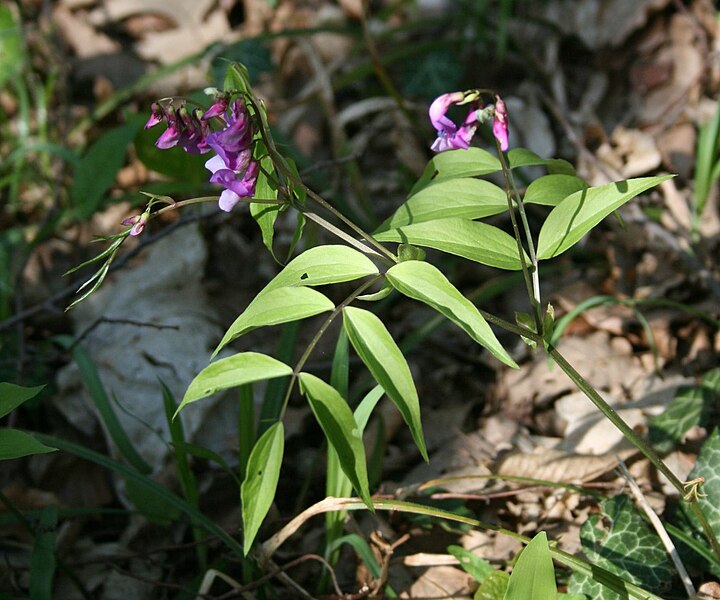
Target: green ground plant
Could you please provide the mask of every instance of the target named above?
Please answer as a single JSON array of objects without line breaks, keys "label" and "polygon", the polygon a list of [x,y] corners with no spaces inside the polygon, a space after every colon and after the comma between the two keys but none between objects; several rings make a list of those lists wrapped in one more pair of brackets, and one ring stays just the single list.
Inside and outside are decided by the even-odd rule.
[{"label": "green ground plant", "polygon": [[[507,115],[500,98],[483,89],[441,95],[429,111],[440,135],[433,148],[438,150],[402,206],[372,233],[364,230],[304,184],[292,160],[280,153],[268,125],[265,106],[253,93],[246,69],[233,63],[209,111],[196,110],[181,99],[164,99],[155,106],[149,127],[165,119],[169,126],[158,142],[159,148],[181,145],[190,153],[206,153],[205,140],[220,155],[206,162],[213,182],[223,185],[220,208],[230,211],[236,204],[248,203],[267,249],[274,253],[274,226],[279,213],[294,209],[298,217],[293,247],[302,237],[305,223],[313,220],[341,242],[310,247],[291,259],[234,321],[213,353],[213,361],[193,379],[173,416],[211,395],[230,389],[240,389],[240,456],[243,551],[265,568],[274,551],[308,516],[259,546],[255,539],[272,504],[282,472],[284,444],[283,418],[295,388],[307,401],[327,441],[328,453],[328,500],[308,510],[310,514],[328,513],[326,556],[333,561],[341,544],[351,544],[365,559],[371,572],[377,571],[360,539],[342,535],[342,516],[346,510],[396,510],[449,519],[502,532],[528,543],[510,575],[473,566],[480,585],[476,598],[658,598],[673,586],[673,567],[658,537],[626,498],[606,499],[599,514],[583,528],[582,541],[590,563],[555,550],[542,532],[531,541],[496,527],[424,506],[373,498],[362,433],[373,409],[383,393],[397,406],[423,459],[428,460],[423,433],[420,400],[403,352],[382,320],[367,307],[395,292],[429,306],[510,368],[518,366],[494,334],[491,324],[517,335],[556,363],[609,421],[663,474],[682,497],[684,521],[674,529],[689,554],[715,570],[720,562],[720,521],[711,501],[704,501],[703,492],[715,498],[717,432],[706,441],[691,482],[680,481],[650,444],[632,430],[556,348],[558,335],[552,306],[543,303],[540,287],[540,265],[566,252],[610,214],[671,176],[637,178],[591,187],[581,180],[567,161],[542,158],[520,147],[507,152]],[[499,269],[519,272],[526,286],[530,310],[514,323],[478,308],[435,266],[425,260],[425,247]],[[218,201],[214,196],[176,202],[167,195],[151,194],[144,211],[126,220],[128,229],[112,237],[110,248],[82,266],[100,261],[102,267],[88,280],[89,288],[76,302],[84,299],[98,287],[118,249],[129,236],[139,236],[148,220],[191,204]],[[272,325],[285,325],[278,357],[247,350],[216,358],[251,330]],[[343,321],[329,382],[305,370],[308,359],[335,319]],[[351,348],[377,384],[353,410],[348,404],[348,362]],[[294,365],[288,362],[295,339],[291,325],[318,314],[327,316]],[[467,147],[467,139],[486,120],[491,120],[498,153]],[[514,184],[514,171],[529,166],[544,166],[548,173],[531,183],[523,197]],[[185,501],[173,500],[174,505],[197,518],[196,493],[183,459]],[[271,381],[256,431],[252,400],[253,383]],[[557,595],[552,558],[573,570],[567,595]],[[550,207],[537,235],[532,231],[524,208],[528,203]],[[353,282],[356,288],[337,304],[316,287]],[[444,115],[450,105],[469,105],[470,113],[460,129]],[[666,442],[682,434],[668,425],[669,417],[659,417],[652,425]],[[510,216],[512,235],[481,219],[504,213]],[[504,188],[477,177],[500,172]],[[353,489],[361,500],[332,498],[348,495]],[[716,375],[709,375],[711,392],[716,395]],[[604,518],[604,534],[596,525]]]}]

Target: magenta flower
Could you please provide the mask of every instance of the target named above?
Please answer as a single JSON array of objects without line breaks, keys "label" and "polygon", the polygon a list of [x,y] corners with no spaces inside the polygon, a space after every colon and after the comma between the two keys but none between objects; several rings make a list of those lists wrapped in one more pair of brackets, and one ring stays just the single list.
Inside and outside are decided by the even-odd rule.
[{"label": "magenta flower", "polygon": [[222,159],[228,169],[235,171],[241,171],[245,169],[249,161],[249,155],[248,150],[251,145],[253,136],[252,123],[245,104],[239,98],[232,106],[231,114],[227,118],[227,126],[222,130],[211,133],[207,136],[207,143]]},{"label": "magenta flower", "polygon": [[507,151],[509,143],[508,117],[505,104],[500,96],[496,95],[496,99],[494,117],[492,130],[494,136],[499,143],[500,147],[503,152]]},{"label": "magenta flower", "polygon": [[219,95],[216,99],[213,105],[202,115],[201,120],[206,121],[212,118],[220,116],[224,117],[229,105],[229,96],[225,95]]},{"label": "magenta flower", "polygon": [[429,109],[429,115],[431,122],[437,131],[437,138],[430,148],[436,152],[440,152],[452,149],[467,149],[477,127],[477,122],[474,109],[469,112],[460,128],[445,115],[452,105],[467,103],[469,99],[475,99],[465,92],[454,92],[441,95],[433,101]]},{"label": "magenta flower", "polygon": [[132,236],[138,236],[142,233],[149,218],[149,212],[145,212],[140,215],[135,215],[127,218],[122,221],[121,224],[127,226],[132,226],[132,227],[129,233]]},{"label": "magenta flower", "polygon": [[146,129],[153,127],[165,119],[167,123],[167,128],[159,137],[155,145],[161,149],[168,149],[180,145],[187,152],[193,154],[205,154],[211,150],[205,139],[211,131],[208,123],[200,120],[200,110],[191,112],[183,105],[177,111],[173,106],[163,107],[153,102],[151,115],[145,126]]},{"label": "magenta flower", "polygon": [[204,166],[213,173],[209,182],[221,185],[226,189],[221,194],[219,200],[219,207],[226,212],[230,212],[242,197],[253,197],[255,193],[255,189],[257,178],[259,171],[259,162],[249,160],[242,176],[240,176],[241,170],[237,171],[228,168],[222,158],[218,155],[208,160]]}]

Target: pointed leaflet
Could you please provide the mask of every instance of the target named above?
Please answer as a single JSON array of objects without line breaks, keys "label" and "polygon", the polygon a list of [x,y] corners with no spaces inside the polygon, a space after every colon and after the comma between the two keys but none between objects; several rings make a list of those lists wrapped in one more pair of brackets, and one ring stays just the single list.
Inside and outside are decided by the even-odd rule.
[{"label": "pointed leaflet", "polygon": [[46,446],[24,431],[8,428],[0,428],[0,460],[8,460],[36,454],[53,452],[57,449]]},{"label": "pointed leaflet", "polygon": [[6,382],[0,382],[0,417],[3,417],[28,400],[36,396],[45,386],[43,385],[35,387],[25,387]]},{"label": "pointed leaflet", "polygon": [[248,383],[290,375],[292,371],[291,367],[275,359],[263,354],[248,352],[234,355],[220,360],[211,364],[200,372],[190,383],[183,399],[174,416],[188,404],[211,395],[222,390],[239,386]]},{"label": "pointed leaflet", "polygon": [[529,166],[545,166],[550,173],[554,173],[568,175],[575,175],[575,169],[570,163],[562,159],[543,159],[535,153],[525,148],[516,148],[508,151],[508,162],[511,169],[514,169]]},{"label": "pointed leaflet", "polygon": [[370,497],[365,452],[361,432],[346,401],[342,397],[337,390],[317,377],[307,373],[300,373],[299,378],[300,390],[308,400],[310,406],[328,441],[335,451],[343,471],[351,482],[353,487],[371,511],[374,511]]},{"label": "pointed leaflet", "polygon": [[506,192],[499,187],[487,181],[471,178],[459,178],[431,184],[412,196],[388,219],[377,230],[383,231],[414,223],[418,223],[438,219],[457,217],[468,219],[476,219],[501,213],[507,210],[508,206]]},{"label": "pointed leaflet", "polygon": [[486,265],[509,270],[520,270],[521,266],[516,242],[513,237],[496,227],[483,223],[460,218],[449,218],[408,225],[380,233],[374,236],[379,241],[391,241],[433,248],[445,252],[466,258]]},{"label": "pointed leaflet", "polygon": [[563,200],[574,193],[580,191],[589,187],[585,181],[578,177],[570,175],[556,174],[540,177],[529,184],[523,198],[524,203],[530,203],[551,206],[556,206]]},{"label": "pointed leaflet", "polygon": [[323,285],[354,280],[367,276],[378,274],[378,268],[363,254],[347,246],[337,245],[324,245],[312,248],[304,252],[290,262],[260,293],[263,294],[268,291],[276,288],[290,286],[310,286]]},{"label": "pointed leaflet", "polygon": [[554,600],[557,596],[557,589],[552,558],[548,546],[546,532],[539,532],[522,551],[515,563],[504,598],[504,600]]},{"label": "pointed leaflet", "polygon": [[407,261],[395,265],[387,271],[386,276],[393,287],[408,297],[424,302],[444,315],[460,327],[472,338],[487,349],[502,362],[517,369],[516,364],[504,349],[487,323],[476,307],[455,288],[437,268],[425,262],[415,261]]},{"label": "pointed leaflet", "polygon": [[343,312],[343,322],[345,330],[352,345],[373,376],[400,411],[424,459],[429,460],[423,437],[418,395],[407,363],[402,353],[379,318],[368,311],[353,307],[346,307]]},{"label": "pointed leaflet", "polygon": [[[275,259],[273,247],[275,221],[283,207],[282,203],[274,204],[262,202],[251,202],[249,207],[250,213],[253,218],[257,223],[261,231],[263,243]],[[264,157],[261,162],[261,168],[256,181],[255,197],[262,200],[277,200],[278,196],[278,192],[276,183],[270,179],[266,173],[274,173],[274,166],[271,157]]]},{"label": "pointed leaflet", "polygon": [[411,191],[410,196],[415,194],[432,182],[463,177],[469,177],[493,173],[501,170],[501,166],[497,157],[484,150],[474,147],[466,149],[454,150],[440,153],[434,156],[428,163],[423,173]]},{"label": "pointed leaflet", "polygon": [[335,306],[328,298],[321,293],[308,287],[299,286],[273,289],[265,293],[261,292],[239,316],[227,331],[213,354],[214,357],[225,345],[252,330],[264,326],[269,326],[299,320],[325,312],[333,310]]},{"label": "pointed leaflet", "polygon": [[672,177],[673,176],[662,176],[631,179],[581,190],[567,197],[551,211],[542,227],[539,235],[537,255],[539,259],[549,259],[562,253],[576,243],[603,219],[632,198]]},{"label": "pointed leaflet", "polygon": [[274,500],[283,456],[284,444],[284,430],[282,422],[278,421],[269,428],[258,440],[249,458],[246,477],[241,486],[241,496],[243,523],[243,554],[247,555],[262,523]]}]

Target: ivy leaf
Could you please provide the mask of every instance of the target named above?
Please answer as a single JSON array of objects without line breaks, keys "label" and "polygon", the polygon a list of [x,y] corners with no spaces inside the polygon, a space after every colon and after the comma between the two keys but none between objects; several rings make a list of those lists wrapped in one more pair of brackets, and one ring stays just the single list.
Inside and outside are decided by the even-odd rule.
[{"label": "ivy leaf", "polygon": [[[621,495],[601,502],[601,514],[591,515],[581,528],[580,536],[583,549],[591,564],[598,565],[619,578],[630,582],[661,595],[669,589],[675,572],[671,562],[659,538],[649,527],[627,496]],[[590,598],[601,600],[622,600],[621,596],[603,585],[599,579],[593,579],[587,575],[576,572],[570,578],[568,591],[572,593],[584,593]]]},{"label": "ivy leaf", "polygon": [[[687,477],[688,481],[701,477],[705,478],[705,482],[699,490],[701,494],[698,499],[699,505],[706,517],[715,536],[720,539],[720,429],[716,428],[713,432],[704,442],[693,469]],[[700,533],[702,529],[699,522],[689,507],[683,502],[683,512]]]}]

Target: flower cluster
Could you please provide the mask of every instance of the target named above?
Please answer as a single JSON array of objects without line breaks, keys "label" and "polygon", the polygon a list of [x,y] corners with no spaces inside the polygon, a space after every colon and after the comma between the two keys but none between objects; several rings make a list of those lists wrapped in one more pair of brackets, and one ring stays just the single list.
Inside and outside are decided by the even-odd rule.
[{"label": "flower cluster", "polygon": [[[166,106],[155,103],[152,107],[152,114],[145,126],[146,129],[154,126],[163,121],[167,122],[167,130],[157,139],[156,146],[163,149],[179,146],[190,154],[204,154],[213,150],[216,154],[204,164],[211,173],[209,182],[221,185],[224,189],[220,196],[219,207],[228,213],[243,198],[253,198],[260,164],[252,158],[252,144],[254,133],[251,117],[244,102],[238,98],[231,106],[229,97],[221,94],[206,112],[197,109],[191,112],[185,105],[176,110],[172,105]],[[221,129],[213,131],[210,125],[211,119],[219,119],[224,125]]]},{"label": "flower cluster", "polygon": [[[491,117],[493,118],[493,134],[497,140],[503,153],[508,149],[508,118],[505,104],[499,96],[495,96],[495,105],[480,110],[474,107],[479,98],[480,94],[476,89],[466,92],[453,92],[444,94],[435,99],[429,109],[430,120],[437,132],[437,137],[431,147],[432,151],[439,152],[454,149],[467,149],[479,123]],[[460,128],[446,116],[451,106],[473,104]]]}]

